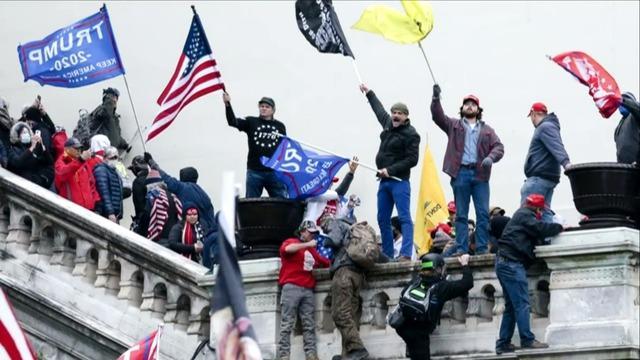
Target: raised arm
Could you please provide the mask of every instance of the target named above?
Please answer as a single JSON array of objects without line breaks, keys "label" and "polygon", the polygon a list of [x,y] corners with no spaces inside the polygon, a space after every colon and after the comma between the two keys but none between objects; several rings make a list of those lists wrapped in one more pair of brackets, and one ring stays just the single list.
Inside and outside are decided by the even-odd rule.
[{"label": "raised arm", "polygon": [[246,131],[247,123],[248,122],[244,119],[236,117],[233,110],[230,102],[230,98],[229,94],[225,92],[223,95],[223,101],[225,105],[225,112],[227,121],[229,126],[237,128],[240,131]]},{"label": "raised arm", "polygon": [[391,118],[389,114],[386,110],[373,91],[369,89],[366,85],[362,84],[359,89],[365,94],[370,105],[379,122],[384,129],[390,128],[392,126],[391,122]]},{"label": "raised arm", "polygon": [[435,84],[433,88],[433,93],[431,105],[430,107],[433,121],[435,122],[438,127],[448,134],[453,125],[455,120],[450,118],[446,116],[443,110],[440,100],[440,94],[441,90],[438,84]]}]

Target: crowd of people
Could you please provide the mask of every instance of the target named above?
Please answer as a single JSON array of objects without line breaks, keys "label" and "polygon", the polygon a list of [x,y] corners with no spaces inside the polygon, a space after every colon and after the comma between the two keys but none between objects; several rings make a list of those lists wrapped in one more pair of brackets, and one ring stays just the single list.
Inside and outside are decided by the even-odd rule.
[{"label": "crowd of people", "polygon": [[[560,180],[561,168],[568,169],[573,165],[561,139],[559,118],[542,103],[535,102],[528,111],[534,130],[524,166],[525,181],[521,189],[521,206],[510,219],[501,207],[489,207],[491,169],[506,153],[496,131],[483,119],[479,98],[473,95],[464,96],[456,117],[446,116],[440,101],[441,87],[434,84],[431,106],[432,120],[449,138],[442,170],[450,176],[454,200],[448,203],[449,219],[428,230],[433,241],[427,254],[418,254],[413,241],[413,224],[409,208],[411,169],[418,164],[420,136],[411,124],[407,104],[396,103],[387,111],[374,92],[362,83],[360,89],[367,99],[382,130],[376,160],[379,185],[377,196],[377,220],[380,237],[366,221],[359,221],[354,210],[360,205],[359,196],[348,192],[358,166],[357,156],[349,162],[349,170],[338,187],[307,201],[306,214],[295,235],[282,243],[280,250],[281,319],[278,359],[290,359],[290,334],[298,316],[302,321],[305,359],[318,360],[315,337],[314,267],[329,267],[331,275],[331,315],[342,338],[342,353],[333,359],[357,360],[370,358],[359,333],[361,302],[359,293],[365,284],[365,274],[372,264],[391,261],[420,263],[419,277],[402,291],[400,303],[389,318],[389,323],[406,342],[410,359],[429,359],[429,336],[437,326],[442,307],[449,299],[465,295],[474,285],[469,265],[469,255],[496,254],[496,273],[504,292],[505,309],[496,347],[497,354],[516,350],[511,340],[517,324],[522,348],[539,348],[547,346],[537,341],[529,327],[529,305],[526,269],[535,261],[534,248],[564,229],[554,221],[551,206],[554,188]],[[8,102],[0,98],[0,165],[14,173],[116,223],[123,219],[123,200],[131,197],[134,207],[131,230],[209,268],[215,264],[217,256],[217,228],[212,200],[198,183],[198,170],[192,167],[182,168],[177,179],[167,173],[149,153],[135,156],[127,168],[120,157],[132,149],[121,133],[117,105],[120,94],[116,88],[103,89],[102,103],[92,112],[83,111],[71,137],[53,122],[38,96],[34,103],[24,108],[18,121],[10,117]],[[276,133],[286,135],[286,125],[274,118],[276,107],[273,98],[263,97],[258,102],[259,115],[240,118],[234,114],[229,94],[224,92],[223,100],[228,125],[246,134],[248,143],[246,197],[260,197],[265,189],[271,197],[286,198],[288,193],[273,171],[260,162],[261,156],[271,157],[281,139]],[[620,107],[621,119],[614,135],[619,163],[640,164],[640,104],[631,93],[625,93]],[[446,280],[445,257],[456,257],[463,268],[463,278],[457,281]],[[476,223],[468,217],[471,198],[475,207]]]}]

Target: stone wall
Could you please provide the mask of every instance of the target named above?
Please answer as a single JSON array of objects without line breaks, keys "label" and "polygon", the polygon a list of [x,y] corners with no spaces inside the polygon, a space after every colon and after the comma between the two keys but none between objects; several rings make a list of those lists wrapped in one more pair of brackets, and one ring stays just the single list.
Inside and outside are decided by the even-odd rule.
[{"label": "stone wall", "polygon": [[[17,176],[0,168],[0,252],[3,258],[0,262],[0,284],[9,289],[9,295],[26,322],[27,333],[46,349],[58,348],[62,360],[66,354],[77,358],[96,359],[113,359],[113,353],[121,352],[153,331],[159,324],[164,323],[162,355],[170,359],[183,359],[192,353],[200,340],[206,338],[209,332],[209,293],[198,285],[198,279],[206,273],[205,268],[163,247],[158,245]],[[69,349],[62,330],[43,328],[42,324],[53,323],[61,316],[74,327],[85,329],[105,345],[91,352],[91,345],[84,350]],[[29,303],[40,303],[37,312]]]}]

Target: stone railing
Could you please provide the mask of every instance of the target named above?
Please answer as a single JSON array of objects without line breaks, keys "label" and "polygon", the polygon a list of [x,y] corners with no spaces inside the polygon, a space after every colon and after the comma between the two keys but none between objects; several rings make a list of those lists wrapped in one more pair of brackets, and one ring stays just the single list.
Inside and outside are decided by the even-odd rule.
[{"label": "stone railing", "polygon": [[[538,339],[549,343],[551,348],[537,351],[519,351],[499,358],[592,359],[639,358],[638,346],[639,310],[638,276],[639,232],[631,229],[614,228],[608,229],[566,232],[553,239],[551,245],[538,247],[539,262],[529,269],[528,274],[532,330]],[[431,337],[431,352],[437,358],[471,358],[475,357],[492,358],[505,304],[503,292],[494,270],[495,257],[491,255],[473,256],[470,263],[474,279],[474,286],[466,297],[453,300],[445,305],[440,325]],[[404,359],[406,345],[385,320],[387,314],[398,302],[401,289],[412,280],[417,264],[390,263],[379,265],[367,275],[367,284],[361,292],[360,334],[372,357],[379,359]],[[280,296],[277,281],[280,264],[279,258],[247,261],[241,264],[248,307],[265,359],[275,359],[280,324],[279,305]],[[330,278],[327,270],[316,270],[316,332],[320,359],[327,360],[341,351],[341,341],[330,314]],[[300,324],[296,324],[292,341],[292,359],[304,359]],[[453,279],[461,278],[461,268],[455,259],[447,259],[448,274]],[[213,287],[215,278],[207,275],[201,283],[205,287]],[[519,345],[519,338],[516,330],[512,342]]]},{"label": "stone railing", "polygon": [[112,348],[122,351],[151,332],[159,323],[165,323],[162,352],[169,358],[184,359],[185,353],[196,347],[198,340],[208,336],[209,328],[209,293],[198,285],[198,279],[206,273],[205,268],[116,224],[111,222],[17,176],[0,168],[0,249],[3,259],[0,263],[0,282],[11,289],[10,296],[41,296],[51,303],[51,308],[72,309],[69,313],[80,326],[96,327],[115,344]]},{"label": "stone railing", "polygon": [[[457,299],[446,304],[443,313],[441,324],[432,337],[432,354],[440,355],[493,353],[504,306],[502,291],[493,269],[494,255],[472,257],[471,265],[474,276],[474,286],[467,297]],[[405,353],[405,346],[402,340],[386,323],[386,314],[397,304],[401,289],[411,281],[416,264],[398,263],[380,264],[367,275],[367,285],[361,293],[362,307],[360,319],[362,337],[372,356],[382,359],[402,358]],[[279,292],[277,281],[280,259],[265,259],[242,262],[241,266],[247,295],[247,304],[266,359],[274,359],[278,338],[280,317],[279,312]],[[315,270],[318,281],[316,289],[316,317],[318,344],[321,359],[330,359],[332,354],[339,354],[341,350],[340,336],[332,320],[330,310],[330,280],[328,270]],[[542,337],[548,323],[549,273],[542,263],[529,271],[530,293],[532,300],[532,323],[534,331]],[[297,323],[292,341],[292,359],[303,359],[301,328]],[[461,269],[455,258],[447,263],[449,276],[455,280],[461,277]],[[210,277],[203,285],[212,287],[214,278]]]}]

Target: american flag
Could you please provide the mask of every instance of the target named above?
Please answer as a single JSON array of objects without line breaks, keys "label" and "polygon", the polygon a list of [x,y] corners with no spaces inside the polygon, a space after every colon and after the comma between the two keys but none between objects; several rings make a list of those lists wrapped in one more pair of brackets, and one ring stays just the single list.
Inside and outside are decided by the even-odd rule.
[{"label": "american flag", "polygon": [[3,289],[0,287],[0,359],[9,359],[32,360],[37,359],[30,342],[25,335],[16,319],[13,309]]},{"label": "american flag", "polygon": [[196,99],[207,94],[224,88],[220,73],[216,67],[216,61],[212,56],[212,51],[198,15],[194,14],[187,39],[175,70],[169,82],[157,101],[161,108],[152,125],[147,137],[147,142],[158,135],[172,123],[183,108]]},{"label": "american flag", "polygon": [[146,337],[142,340],[135,344],[119,357],[117,360],[155,360],[159,359],[159,355],[160,337],[162,333],[162,324],[157,330],[153,331],[150,335]]}]

